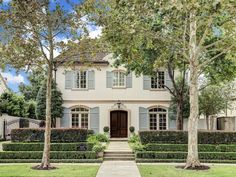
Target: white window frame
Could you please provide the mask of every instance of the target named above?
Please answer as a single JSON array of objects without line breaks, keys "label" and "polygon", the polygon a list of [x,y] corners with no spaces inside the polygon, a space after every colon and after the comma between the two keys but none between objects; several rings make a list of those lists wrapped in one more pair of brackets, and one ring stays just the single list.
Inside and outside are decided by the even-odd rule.
[{"label": "white window frame", "polygon": [[[82,117],[81,114],[88,114],[88,125],[87,129],[90,129],[90,109],[87,107],[82,106],[79,106],[71,108],[70,113],[70,128],[72,128],[72,114],[78,114],[79,116],[79,127],[76,128],[82,128],[81,125],[82,124],[81,117]],[[88,110],[86,111],[73,111],[71,110],[75,109],[78,108],[83,108]]]},{"label": "white window frame", "polygon": [[[112,88],[126,88],[126,78],[125,71],[119,70],[115,70],[113,71],[112,72]],[[118,73],[118,84],[116,87],[114,84],[114,73]],[[120,73],[124,74],[124,85],[120,85]]]},{"label": "white window frame", "polygon": [[[168,130],[168,110],[167,108],[159,107],[152,107],[148,109],[148,113],[149,125],[149,130],[151,130],[150,127],[150,115],[156,115],[156,120],[157,118],[156,123],[157,125],[156,130],[160,130],[160,124],[159,126],[160,120],[160,114],[165,114],[166,116],[166,129],[161,129],[164,130]],[[160,111],[155,112],[151,112],[149,111],[155,108],[158,108],[156,109],[160,108],[166,110],[166,112],[162,111],[164,112]]]},{"label": "white window frame", "polygon": [[165,76],[166,78],[165,71],[164,70],[160,70],[156,72],[156,82],[157,88],[152,88],[152,79],[154,79],[154,77],[151,77],[151,90],[164,90],[167,88],[163,87],[160,88],[159,81],[159,72],[163,72],[164,74],[164,85],[166,84],[166,80]]},{"label": "white window frame", "polygon": [[[74,78],[73,86],[73,90],[87,90],[88,88],[88,71],[86,70],[87,71],[80,70],[79,71],[75,71]],[[79,72],[81,75],[81,72],[86,72],[86,88],[81,88],[81,86],[77,87],[77,77]]]}]

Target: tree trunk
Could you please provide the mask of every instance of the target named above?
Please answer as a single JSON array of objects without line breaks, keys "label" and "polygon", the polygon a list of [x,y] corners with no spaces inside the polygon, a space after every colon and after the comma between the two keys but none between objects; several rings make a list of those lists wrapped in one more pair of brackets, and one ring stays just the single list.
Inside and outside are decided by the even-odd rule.
[{"label": "tree trunk", "polygon": [[206,115],[206,122],[207,130],[211,129],[209,127],[209,115]]},{"label": "tree trunk", "polygon": [[198,98],[198,73],[199,75],[198,68],[199,65],[198,60],[197,51],[196,32],[197,28],[196,21],[196,13],[193,9],[190,13],[190,36],[189,45],[190,51],[189,49],[190,77],[190,115],[188,123],[188,153],[187,160],[185,168],[193,168],[197,167],[201,165],[198,156],[198,119],[199,115]]},{"label": "tree trunk", "polygon": [[44,144],[44,148],[42,160],[41,164],[41,168],[46,169],[50,168],[50,150],[51,132],[51,96],[52,78],[52,70],[51,66],[48,66],[47,83],[46,101],[46,117],[45,128],[45,132],[44,137],[45,135]]},{"label": "tree trunk", "polygon": [[177,130],[183,130],[183,99],[178,99],[177,102],[176,118],[176,124]]}]

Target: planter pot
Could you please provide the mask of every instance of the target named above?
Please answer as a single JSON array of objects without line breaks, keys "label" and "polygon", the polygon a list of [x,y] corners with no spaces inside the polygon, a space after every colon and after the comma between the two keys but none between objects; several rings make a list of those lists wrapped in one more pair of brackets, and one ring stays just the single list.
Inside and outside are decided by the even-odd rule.
[{"label": "planter pot", "polygon": [[98,152],[97,155],[98,158],[103,158],[104,154],[104,152]]}]

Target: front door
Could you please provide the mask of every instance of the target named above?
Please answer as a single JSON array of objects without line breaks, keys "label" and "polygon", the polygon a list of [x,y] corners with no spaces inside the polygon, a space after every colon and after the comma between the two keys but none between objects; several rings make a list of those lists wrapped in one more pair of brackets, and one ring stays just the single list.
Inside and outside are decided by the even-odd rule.
[{"label": "front door", "polygon": [[128,126],[127,111],[112,111],[110,114],[110,120],[111,134],[111,138],[127,138]]}]

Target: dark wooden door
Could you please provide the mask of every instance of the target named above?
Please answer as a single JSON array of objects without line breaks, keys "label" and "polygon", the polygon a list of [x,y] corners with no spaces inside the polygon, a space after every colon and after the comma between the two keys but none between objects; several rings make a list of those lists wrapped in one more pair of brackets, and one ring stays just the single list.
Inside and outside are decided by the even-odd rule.
[{"label": "dark wooden door", "polygon": [[111,133],[111,137],[114,138],[125,138],[127,137],[128,125],[127,116],[127,112],[125,111],[112,111],[110,116],[110,121]]}]

